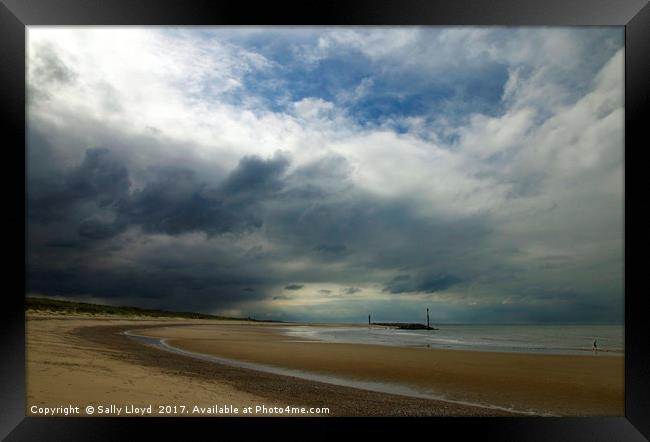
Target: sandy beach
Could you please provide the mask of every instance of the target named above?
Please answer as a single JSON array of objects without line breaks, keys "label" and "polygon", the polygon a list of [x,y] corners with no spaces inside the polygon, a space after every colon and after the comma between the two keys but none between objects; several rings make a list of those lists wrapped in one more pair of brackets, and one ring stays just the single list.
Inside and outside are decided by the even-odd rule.
[{"label": "sandy beach", "polygon": [[[624,414],[623,357],[611,357],[498,353],[316,342],[288,336],[282,333],[287,324],[202,320],[100,318],[27,314],[27,415],[32,405],[91,404],[144,405],[161,405],[210,406],[227,404],[242,409],[248,406],[329,408],[328,416],[486,416],[510,415],[507,409],[543,414],[571,416],[619,416]],[[187,351],[363,382],[376,382],[400,385],[452,401],[426,399],[363,390],[211,362],[145,345],[120,333],[127,330],[145,336],[164,338],[169,345]],[[201,412],[191,415],[216,415]]]},{"label": "sandy beach", "polygon": [[[126,319],[78,317],[50,315],[28,315],[26,325],[26,341],[27,415],[34,415],[30,409],[32,405],[53,407],[69,405],[79,406],[107,404],[115,404],[122,407],[132,404],[136,406],[176,404],[181,399],[192,399],[192,403],[205,404],[226,403],[241,407],[251,403],[262,402],[262,398],[253,394],[242,392],[223,382],[212,382],[200,377],[181,376],[156,364],[143,364],[134,357],[142,350],[125,337],[113,335],[112,331],[135,326],[178,323],[174,320]],[[107,332],[104,342],[93,341],[78,332],[98,328]]]}]

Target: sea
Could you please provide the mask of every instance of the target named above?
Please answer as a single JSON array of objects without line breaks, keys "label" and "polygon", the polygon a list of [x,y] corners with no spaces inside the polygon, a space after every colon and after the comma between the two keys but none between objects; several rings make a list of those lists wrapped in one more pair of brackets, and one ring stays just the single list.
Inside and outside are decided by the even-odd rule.
[{"label": "sea", "polygon": [[[624,325],[478,325],[454,324],[452,325],[435,325],[439,330],[402,330],[393,328],[376,326],[323,326],[313,325],[309,327],[295,326],[284,329],[287,335],[299,338],[336,343],[351,343],[464,350],[483,351],[586,355],[619,356],[624,355]],[[594,353],[593,346],[594,339],[598,350]]]}]

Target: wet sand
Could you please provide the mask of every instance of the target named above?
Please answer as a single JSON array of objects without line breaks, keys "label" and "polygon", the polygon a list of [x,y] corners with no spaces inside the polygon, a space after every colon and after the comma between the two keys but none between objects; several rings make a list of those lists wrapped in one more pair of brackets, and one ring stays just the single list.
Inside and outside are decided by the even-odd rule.
[{"label": "wet sand", "polygon": [[396,347],[373,345],[329,343],[299,339],[282,334],[283,324],[225,324],[154,328],[138,332],[143,335],[164,338],[169,345],[193,352],[277,367],[281,367],[349,379],[404,385],[416,390],[451,400],[541,414],[568,416],[624,416],[624,357],[506,353]]},{"label": "wet sand", "polygon": [[[271,344],[281,335],[273,332],[278,325],[245,322],[103,317],[27,313],[26,338],[27,415],[32,417],[31,406],[43,407],[115,405],[119,407],[152,405],[154,413],[159,405],[211,407],[227,405],[239,408],[239,414],[208,411],[189,414],[164,414],[168,416],[243,416],[241,410],[246,407],[329,407],[329,413],[315,414],[328,416],[500,416],[511,415],[506,412],[433,400],[413,398],[309,381],[294,377],[277,375],[204,361],[144,345],[120,333],[126,330],[134,330],[144,334],[149,329],[165,327],[164,332],[183,333],[211,330],[210,338],[202,343],[211,346],[216,335],[245,342],[247,338],[244,331],[253,333],[248,337],[263,340],[251,343],[256,349],[260,342]],[[288,416],[276,412],[260,413],[254,415]],[[83,408],[78,416],[85,416]],[[314,414],[292,414],[307,416]]]}]

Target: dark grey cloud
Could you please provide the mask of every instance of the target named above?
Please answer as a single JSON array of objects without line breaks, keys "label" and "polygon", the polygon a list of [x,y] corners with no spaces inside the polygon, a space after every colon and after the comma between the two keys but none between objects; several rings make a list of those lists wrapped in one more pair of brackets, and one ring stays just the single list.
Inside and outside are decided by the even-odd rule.
[{"label": "dark grey cloud", "polygon": [[70,264],[61,269],[38,265],[32,265],[28,272],[30,292],[50,295],[77,296],[85,296],[89,295],[122,303],[132,303],[139,305],[208,311],[212,309],[235,307],[243,301],[260,298],[259,296],[245,290],[244,286],[255,282],[253,275],[229,275],[225,274],[211,275],[207,272],[197,272],[176,262],[173,268],[147,268],[143,266],[117,266],[111,269],[99,269],[80,262],[75,264]]},{"label": "dark grey cloud", "polygon": [[[520,267],[492,259],[494,254],[514,260],[520,259],[519,251],[511,246],[496,249],[489,242],[493,230],[488,216],[467,216],[450,220],[443,217],[421,217],[409,201],[378,197],[347,185],[345,192],[333,192],[327,181],[333,174],[343,180],[352,172],[344,162],[324,159],[328,167],[310,165],[311,175],[298,168],[291,171],[291,158],[279,154],[268,158],[244,156],[232,170],[214,177],[192,165],[168,162],[145,168],[122,150],[103,148],[86,149],[77,165],[64,165],[44,139],[33,137],[35,150],[28,186],[28,288],[33,292],[69,296],[93,296],[118,302],[157,307],[202,310],[237,308],[244,300],[283,299],[277,288],[298,292],[309,283],[332,283],[343,285],[342,296],[360,292],[363,284],[383,283],[383,290],[398,297],[416,293],[437,293],[461,286],[470,291],[472,286],[499,287],[507,293],[517,293],[526,280]],[[488,317],[551,321],[540,306],[532,309],[539,313],[523,313],[527,306],[502,306],[495,300],[494,308],[481,310]],[[551,287],[543,282],[529,298],[559,304],[565,301],[564,286]],[[559,255],[537,259],[537,266],[544,271],[558,271],[572,263],[569,257]],[[587,294],[578,294],[565,316],[579,317],[580,304],[585,312],[595,313],[587,307]],[[294,259],[313,263],[298,271],[271,266]],[[470,313],[456,312],[456,317],[472,320]],[[244,246],[242,238],[263,238]],[[319,289],[324,298],[332,296],[333,290]],[[374,272],[394,274],[388,280]],[[265,241],[277,245],[273,248],[264,247]],[[53,165],[49,169],[38,161]],[[318,190],[318,182],[327,188]]]},{"label": "dark grey cloud", "polygon": [[362,291],[362,289],[357,287],[348,287],[344,289],[341,291],[345,294],[352,294],[357,293]]},{"label": "dark grey cloud", "polygon": [[415,278],[408,274],[401,274],[396,276],[384,287],[383,291],[396,294],[400,293],[421,292],[432,293],[445,290],[462,282],[462,279],[452,275],[433,276],[425,275]]},{"label": "dark grey cloud", "polygon": [[119,160],[115,158],[107,148],[88,149],[80,165],[70,170],[59,170],[52,168],[49,174],[44,171],[45,176],[31,174],[28,183],[28,192],[29,214],[31,220],[40,221],[51,221],[65,219],[83,209],[82,206],[93,205],[93,211],[116,208],[125,204],[130,184],[127,167]]},{"label": "dark grey cloud", "polygon": [[154,172],[154,179],[141,190],[135,192],[129,205],[122,214],[130,224],[141,224],[146,231],[164,233],[172,235],[193,231],[201,231],[211,235],[249,230],[261,227],[262,219],[259,205],[282,190],[284,183],[281,178],[290,162],[279,154],[268,160],[253,156],[242,158],[238,165],[219,186],[210,186],[199,178],[192,170],[176,167],[170,167]]},{"label": "dark grey cloud", "polygon": [[[175,235],[195,231],[200,231],[210,235],[259,228],[262,222],[257,205],[280,190],[283,184],[279,176],[286,167],[287,161],[277,157],[267,160],[254,157],[243,158],[238,166],[226,179],[222,185],[211,187],[192,170],[177,166],[171,166],[151,171],[152,178],[140,189],[134,189],[129,176],[128,161],[117,156],[106,148],[87,149],[82,163],[58,179],[59,184],[54,186],[41,185],[36,181],[29,194],[31,221],[43,221],[64,218],[76,224],[80,235],[90,239],[105,239],[121,233],[128,226],[139,225],[145,232]],[[91,216],[82,219],[77,216],[86,214],[84,207],[92,207]],[[108,216],[100,217],[102,211],[110,211],[112,218]]]},{"label": "dark grey cloud", "polygon": [[121,200],[125,198],[130,186],[130,182],[127,167],[117,158],[111,155],[111,151],[106,148],[87,149],[83,162],[67,178],[64,191],[67,198],[80,200],[91,199],[95,200],[100,208],[119,204]]},{"label": "dark grey cloud", "polygon": [[91,217],[91,218],[84,220],[79,224],[78,231],[79,235],[85,238],[98,240],[110,238],[121,232],[119,226],[112,222],[103,220],[101,218]]},{"label": "dark grey cloud", "polygon": [[[185,302],[200,310],[220,308],[246,300],[265,297],[272,284],[285,282],[260,276],[266,264],[259,261],[264,256],[256,245],[235,254],[228,246],[198,254],[195,243],[167,248],[165,252],[146,252],[135,261],[123,261],[121,257],[130,250],[159,240],[148,236],[154,234],[169,238],[190,233],[204,234],[208,240],[215,235],[245,234],[262,226],[257,206],[278,189],[279,177],[286,161],[278,156],[265,160],[254,157],[243,158],[238,167],[222,179],[208,180],[193,169],[173,164],[148,168],[134,178],[139,165],[135,159],[116,149],[104,148],[87,149],[78,165],[61,165],[67,160],[57,156],[47,141],[35,131],[30,138],[30,173],[28,177],[28,233],[29,289],[34,292],[76,296],[87,295],[109,299],[129,299],[138,304],[183,307]],[[47,157],[52,167],[41,164]],[[265,174],[263,178],[254,176],[257,172]]]},{"label": "dark grey cloud", "polygon": [[[237,166],[220,179],[212,179],[187,165],[171,163],[143,168],[123,150],[104,148],[86,149],[79,164],[71,167],[36,168],[30,176],[29,213],[31,271],[29,280],[31,290],[61,294],[91,294],[108,298],[129,296],[180,305],[190,295],[194,306],[227,306],[248,299],[266,299],[274,287],[281,286],[288,290],[301,290],[305,285],[290,282],[295,279],[314,283],[329,281],[347,285],[344,294],[352,294],[361,290],[358,285],[374,281],[366,275],[376,270],[388,270],[407,267],[415,279],[406,283],[397,278],[386,286],[393,293],[442,290],[458,281],[450,277],[426,278],[434,258],[443,271],[457,264],[456,250],[464,244],[479,244],[489,231],[483,220],[476,218],[452,222],[419,218],[409,204],[402,201],[379,198],[348,186],[345,193],[333,192],[329,183],[333,176],[344,182],[352,170],[344,160],[325,157],[323,166],[313,163],[290,172],[291,158],[280,154],[267,158],[248,156],[241,158]],[[202,234],[208,243],[214,238],[227,238],[228,244],[198,254],[198,244],[147,251],[135,261],[125,261],[120,257],[133,248],[145,250],[149,241],[178,241],[185,234]],[[272,252],[256,244],[235,253],[232,248],[241,236],[261,233],[268,241],[283,246]],[[308,259],[324,263],[300,271],[268,272],[270,265],[291,259]],[[328,268],[326,263],[344,262],[344,267]],[[68,263],[60,271],[49,262]],[[43,143],[35,148],[48,153],[47,143]],[[108,257],[115,257],[111,264],[106,264]],[[153,240],[148,235],[164,235]]]},{"label": "dark grey cloud", "polygon": [[294,291],[296,290],[300,290],[305,286],[302,284],[289,284],[284,287],[285,290],[290,290]]},{"label": "dark grey cloud", "polygon": [[346,246],[342,244],[321,244],[314,247],[314,250],[326,255],[331,255],[336,256],[345,254],[347,250]]},{"label": "dark grey cloud", "polygon": [[263,199],[268,197],[281,190],[284,186],[283,176],[289,165],[289,159],[278,152],[273,158],[266,160],[257,156],[248,156],[241,159],[236,169],[232,171],[223,184],[221,188],[229,201],[234,204],[244,204]]},{"label": "dark grey cloud", "polygon": [[258,223],[244,213],[238,212],[229,206],[203,183],[193,171],[176,167],[170,167],[156,172],[153,180],[140,190],[135,191],[127,207],[119,214],[130,224],[138,224],[147,232],[175,235],[193,231],[201,231],[211,234],[226,232],[256,226]]}]

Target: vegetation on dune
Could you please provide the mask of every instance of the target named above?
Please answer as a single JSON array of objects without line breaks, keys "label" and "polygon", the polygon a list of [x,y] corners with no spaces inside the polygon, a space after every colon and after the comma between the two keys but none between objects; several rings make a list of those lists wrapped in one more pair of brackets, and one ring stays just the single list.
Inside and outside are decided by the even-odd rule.
[{"label": "vegetation on dune", "polygon": [[[186,318],[196,319],[243,320],[258,321],[251,318],[237,318],[190,312],[180,312],[140,308],[128,306],[112,306],[80,302],[68,301],[47,298],[31,297],[25,297],[25,311],[54,312],[72,314],[86,314],[107,315],[134,316]],[[266,322],[278,322],[276,321],[263,321]]]}]

